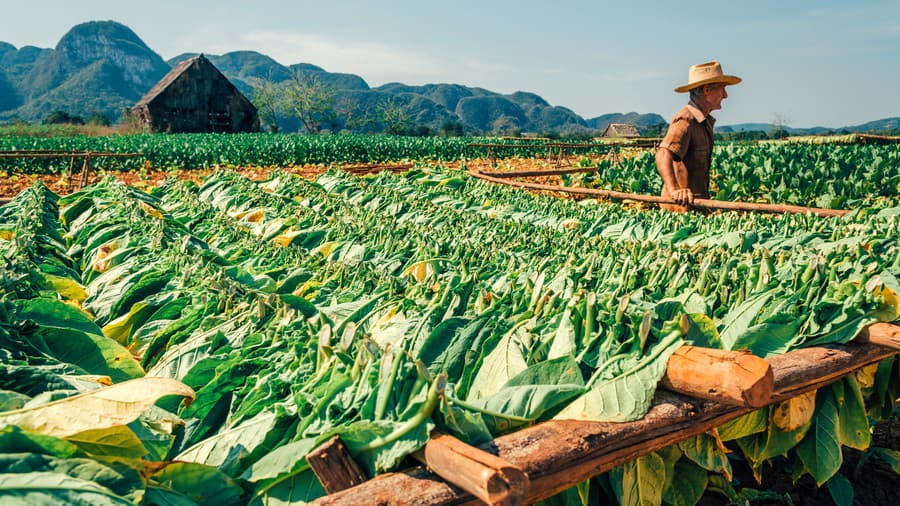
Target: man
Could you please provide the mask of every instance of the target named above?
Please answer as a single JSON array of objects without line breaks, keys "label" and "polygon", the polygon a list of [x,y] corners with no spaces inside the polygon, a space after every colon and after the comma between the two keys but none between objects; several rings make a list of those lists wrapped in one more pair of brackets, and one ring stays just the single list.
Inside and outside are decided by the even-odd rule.
[{"label": "man", "polygon": [[714,117],[710,116],[710,112],[720,109],[722,101],[728,96],[724,87],[742,82],[739,77],[723,74],[719,61],[690,66],[688,84],[675,88],[678,93],[690,92],[690,102],[675,115],[656,154],[656,164],[663,181],[662,197],[674,200],[681,205],[661,205],[665,209],[678,212],[687,212],[695,198],[709,199],[709,177],[713,140]]}]

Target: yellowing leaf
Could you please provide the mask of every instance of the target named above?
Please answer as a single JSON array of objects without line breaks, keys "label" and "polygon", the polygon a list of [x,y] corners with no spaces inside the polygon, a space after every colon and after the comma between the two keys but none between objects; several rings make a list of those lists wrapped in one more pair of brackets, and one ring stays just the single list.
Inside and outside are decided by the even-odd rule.
[{"label": "yellowing leaf", "polygon": [[64,439],[74,444],[84,451],[93,455],[126,458],[141,458],[148,454],[147,450],[133,431],[123,424],[115,427],[100,429],[90,429],[70,436]]},{"label": "yellowing leaf", "polygon": [[878,363],[874,363],[857,370],[855,376],[860,388],[865,389],[873,387],[875,384],[875,378],[879,365]]},{"label": "yellowing leaf", "polygon": [[436,271],[432,261],[421,261],[407,267],[402,274],[405,276],[410,276],[420,283],[434,275]]},{"label": "yellowing leaf", "polygon": [[101,429],[128,424],[136,419],[162,397],[170,395],[182,396],[191,401],[195,398],[195,393],[190,387],[174,379],[157,377],[143,377],[56,401],[22,409],[0,413],[0,425],[14,425],[33,432],[63,438],[88,430]]},{"label": "yellowing leaf", "polygon": [[815,410],[815,405],[816,391],[810,391],[782,402],[775,406],[773,416],[773,420],[776,426],[783,431],[789,432],[808,424],[811,420]]},{"label": "yellowing leaf", "polygon": [[581,222],[579,220],[572,218],[563,220],[560,224],[560,227],[564,229],[577,229]]},{"label": "yellowing leaf", "polygon": [[292,230],[294,229],[289,229],[282,232],[278,235],[273,238],[272,241],[281,246],[286,248],[290,245],[294,238],[300,235],[303,231]]},{"label": "yellowing leaf", "polygon": [[49,285],[59,294],[66,299],[80,303],[84,301],[88,296],[83,286],[74,280],[67,278],[44,273],[43,276],[45,281]]},{"label": "yellowing leaf", "polygon": [[100,246],[91,267],[97,272],[102,273],[109,269],[109,262],[107,258],[120,247],[116,241],[112,241]]},{"label": "yellowing leaf", "polygon": [[311,253],[319,253],[325,258],[329,257],[331,254],[341,243],[337,241],[330,241],[322,244],[312,250],[311,249]]},{"label": "yellowing leaf", "polygon": [[103,327],[102,330],[107,337],[116,341],[124,346],[128,346],[131,333],[134,323],[136,319],[148,305],[143,302],[138,302],[133,304],[129,312],[112,321]]},{"label": "yellowing leaf", "polygon": [[149,215],[154,217],[158,219],[163,219],[163,214],[159,210],[145,202],[141,201],[140,204],[141,208]]},{"label": "yellowing leaf", "polygon": [[13,240],[15,236],[15,231],[13,230],[9,230],[3,229],[5,230],[0,230],[0,240]]},{"label": "yellowing leaf", "polygon": [[881,297],[882,301],[876,313],[880,321],[893,321],[900,317],[900,297],[890,288],[884,285],[875,288],[873,293],[877,297]]},{"label": "yellowing leaf", "polygon": [[254,211],[253,211],[246,214],[243,219],[248,222],[255,223],[261,223],[265,214],[263,209],[259,209]]}]

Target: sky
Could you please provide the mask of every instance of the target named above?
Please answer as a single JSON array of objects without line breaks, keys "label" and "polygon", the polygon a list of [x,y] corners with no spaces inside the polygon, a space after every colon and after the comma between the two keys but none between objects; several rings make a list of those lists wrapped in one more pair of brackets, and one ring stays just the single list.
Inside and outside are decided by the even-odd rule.
[{"label": "sky", "polygon": [[690,65],[718,59],[725,73],[740,76],[744,82],[730,87],[722,110],[715,112],[719,125],[753,122],[777,122],[800,128],[819,126],[837,128],[900,115],[900,1],[758,0],[751,2],[692,0],[683,2],[663,1],[469,1],[396,0],[392,1],[159,0],[139,2],[116,0],[20,0],[0,18],[0,40],[17,46],[53,47],[73,25],[92,20],[114,20],[126,25],[165,60],[186,52],[218,54],[236,50],[256,50],[283,64],[312,63],[329,71],[359,74],[373,87],[389,82],[420,84],[447,82],[481,87],[500,93],[526,91],[539,94],[551,104],[567,107],[586,118],[617,112],[657,113],[670,119],[688,99],[672,89],[686,83]]}]

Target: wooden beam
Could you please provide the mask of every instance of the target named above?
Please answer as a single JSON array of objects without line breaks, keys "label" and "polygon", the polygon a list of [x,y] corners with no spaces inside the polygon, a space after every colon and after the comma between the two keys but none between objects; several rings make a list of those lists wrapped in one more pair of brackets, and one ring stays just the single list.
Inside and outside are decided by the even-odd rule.
[{"label": "wooden beam", "polygon": [[571,168],[549,169],[542,170],[522,171],[492,172],[479,171],[479,173],[489,177],[502,178],[529,177],[537,177],[581,173],[595,172],[597,167],[569,167]]},{"label": "wooden beam", "polygon": [[[524,471],[532,483],[524,502],[531,503],[549,497],[633,459],[695,436],[752,411],[752,407],[730,406],[717,402],[697,400],[663,392],[658,394],[654,405],[643,419],[625,423],[570,421],[549,421],[498,438],[480,447]],[[846,346],[807,348],[768,358],[774,377],[773,403],[793,397],[801,393],[826,386],[843,376],[867,365],[892,357],[899,351],[868,343],[860,343]],[[398,473],[385,474],[360,486],[319,499],[313,504],[322,505],[397,504],[425,504],[438,505],[479,504],[477,499],[422,469],[413,469]]]},{"label": "wooden beam", "polygon": [[413,456],[434,473],[484,502],[493,505],[513,505],[522,504],[529,488],[529,480],[526,474],[520,469],[501,458],[469,445],[452,436],[444,434],[438,434],[432,436],[424,449]]},{"label": "wooden beam", "polygon": [[735,406],[761,407],[769,404],[774,389],[774,378],[772,368],[767,361],[748,352],[740,352],[690,346],[682,346],[669,358],[666,374],[661,384],[663,388],[689,396]]},{"label": "wooden beam", "polygon": [[[486,176],[470,170],[469,174],[474,177],[491,182],[527,189],[551,191],[596,197],[602,197],[623,200],[630,200],[660,204],[679,204],[676,201],[658,196],[634,194],[618,191],[587,188],[572,187],[524,182]],[[711,209],[776,213],[813,214],[824,217],[836,217],[846,215],[850,210],[814,208],[791,205],[735,202],[707,199],[695,199],[692,207]]]},{"label": "wooden beam", "polygon": [[856,337],[855,341],[873,344],[890,348],[896,350],[900,350],[900,325],[888,323],[875,323],[867,327]]},{"label": "wooden beam", "polygon": [[338,436],[334,436],[307,455],[306,459],[314,473],[327,493],[332,494],[355,486],[364,483],[366,479],[365,474],[353,459],[346,447]]}]

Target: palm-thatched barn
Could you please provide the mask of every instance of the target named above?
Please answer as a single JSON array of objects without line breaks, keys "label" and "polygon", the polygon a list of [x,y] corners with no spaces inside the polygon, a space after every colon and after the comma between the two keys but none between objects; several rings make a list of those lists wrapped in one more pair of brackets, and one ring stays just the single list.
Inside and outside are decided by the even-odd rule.
[{"label": "palm-thatched barn", "polygon": [[600,137],[615,138],[637,138],[641,136],[636,126],[630,123],[611,123],[606,128]]},{"label": "palm-thatched barn", "polygon": [[202,54],[179,63],[165,76],[132,108],[132,112],[144,126],[155,132],[230,132],[257,132],[260,124],[256,107]]}]

